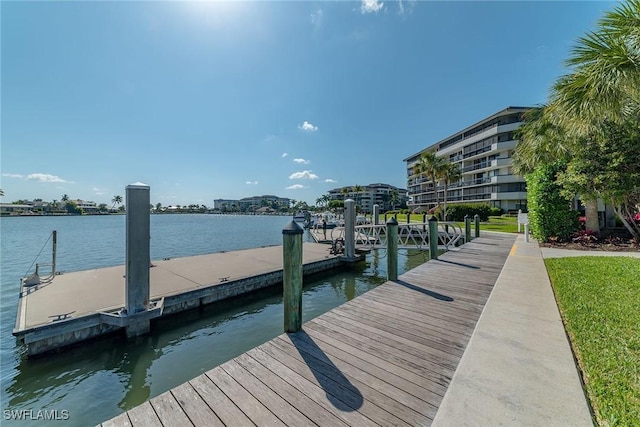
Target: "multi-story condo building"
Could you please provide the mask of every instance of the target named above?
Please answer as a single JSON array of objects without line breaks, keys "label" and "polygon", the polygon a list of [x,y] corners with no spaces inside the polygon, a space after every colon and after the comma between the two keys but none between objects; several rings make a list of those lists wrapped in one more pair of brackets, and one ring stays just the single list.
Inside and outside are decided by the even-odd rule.
[{"label": "multi-story condo building", "polygon": [[290,199],[278,197],[273,195],[264,195],[258,196],[247,197],[239,200],[221,199],[214,199],[214,209],[223,210],[233,210],[237,209],[243,211],[249,211],[264,207],[268,207],[278,209],[283,207],[288,208],[290,203]]},{"label": "multi-story condo building", "polygon": [[[373,205],[378,204],[381,212],[407,205],[407,190],[396,187],[388,184],[378,183],[374,183],[362,187],[362,191],[355,192],[355,186],[349,186],[333,189],[328,192],[332,200],[343,200],[347,198],[352,198],[360,208],[360,212],[369,213],[373,212]],[[394,192],[396,197],[393,197]]]},{"label": "multi-story condo building", "polygon": [[459,181],[448,186],[447,203],[464,202],[483,202],[506,211],[526,209],[526,184],[522,177],[514,174],[512,167],[512,155],[518,141],[514,138],[514,131],[523,123],[523,115],[530,107],[508,107],[404,159],[407,168],[408,206],[412,209],[421,207],[428,208],[436,206],[436,190],[439,195],[439,202],[443,202],[443,186],[438,183],[434,183],[427,177],[416,173],[416,166],[422,154],[430,151],[452,163],[457,163],[463,175]]}]

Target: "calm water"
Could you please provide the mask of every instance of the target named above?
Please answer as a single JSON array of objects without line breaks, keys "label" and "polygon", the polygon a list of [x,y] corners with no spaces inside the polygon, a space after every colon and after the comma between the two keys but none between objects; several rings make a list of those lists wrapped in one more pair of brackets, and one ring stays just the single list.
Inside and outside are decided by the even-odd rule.
[{"label": "calm water", "polygon": [[[129,342],[116,338],[105,338],[39,359],[25,360],[22,348],[11,334],[15,320],[19,278],[28,272],[34,260],[44,246],[38,262],[49,262],[51,244],[46,242],[52,229],[58,230],[58,269],[66,272],[124,264],[125,216],[86,216],[82,217],[24,217],[0,219],[1,272],[0,301],[1,349],[1,425],[43,425],[42,420],[11,421],[9,410],[32,410],[30,417],[36,418],[39,410],[57,411],[61,421],[47,421],[45,425],[86,426],[104,421],[200,374],[282,333],[282,291],[271,290],[164,319],[154,324],[150,335],[135,342]],[[178,257],[282,244],[282,227],[290,221],[289,217],[264,216],[186,215],[152,215],[151,220],[151,259]],[[307,321],[384,282],[386,275],[386,259],[383,251],[373,253],[354,270],[318,276],[306,282],[303,297],[303,320]],[[401,273],[427,260],[425,255],[416,251],[402,253],[398,264]]]}]

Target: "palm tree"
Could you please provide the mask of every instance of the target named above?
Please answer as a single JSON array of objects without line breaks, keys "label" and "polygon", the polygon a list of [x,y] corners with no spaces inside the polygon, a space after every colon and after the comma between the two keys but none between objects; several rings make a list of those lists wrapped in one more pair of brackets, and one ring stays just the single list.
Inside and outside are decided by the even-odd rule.
[{"label": "palm tree", "polygon": [[429,152],[422,153],[414,170],[416,175],[424,176],[428,178],[432,184],[434,189],[436,207],[440,205],[437,185],[439,172],[442,168],[445,162],[443,158],[439,157],[432,151],[427,151]]},{"label": "palm tree", "polygon": [[113,202],[111,210],[112,209],[113,209],[116,204],[121,204],[123,200],[122,197],[123,196],[115,195],[112,199],[111,201]]},{"label": "palm tree", "polygon": [[[513,157],[514,170],[517,174],[524,175],[530,173],[539,165],[550,163],[556,160],[563,160],[570,161],[571,153],[579,142],[575,136],[570,136],[573,132],[567,130],[566,126],[581,126],[580,121],[569,122],[569,117],[565,116],[561,118],[557,115],[559,110],[556,104],[549,104],[530,110],[525,114],[524,124],[515,132],[519,141]],[[599,224],[597,202],[597,198],[586,195],[582,195],[585,208],[586,223],[585,228],[590,231],[599,231]]]},{"label": "palm tree", "polygon": [[360,205],[359,204],[360,195],[364,190],[364,188],[358,184],[357,184],[352,187],[352,191],[355,193],[356,201],[356,206]]},{"label": "palm tree", "polygon": [[552,102],[557,108],[557,116],[560,121],[565,122],[568,132],[580,135],[588,134],[604,119],[618,122],[639,117],[640,111],[640,62],[637,57],[640,47],[640,0],[628,0],[608,13],[599,21],[597,30],[578,39],[578,43],[572,50],[567,65],[573,68],[572,73],[559,79],[553,88]]},{"label": "palm tree", "polygon": [[462,174],[459,165],[456,163],[445,163],[439,171],[439,177],[443,184],[444,203],[443,206],[443,221],[447,221],[447,194],[448,186],[452,183],[454,183],[461,179]]},{"label": "palm tree", "polygon": [[395,210],[395,205],[398,203],[399,199],[399,194],[398,190],[394,188],[390,191],[389,196],[390,196],[389,201],[391,205],[391,209],[394,210]]},{"label": "palm tree", "polygon": [[[610,121],[621,123],[631,120],[636,122],[640,109],[640,63],[637,58],[640,45],[640,0],[629,0],[609,12],[600,20],[598,30],[580,38],[566,64],[573,68],[571,73],[560,78],[552,88],[551,102],[540,111],[533,113],[521,131],[521,140],[516,150],[515,165],[520,173],[532,170],[535,166],[552,158],[564,157],[574,150],[583,137],[601,133],[605,122]],[[587,230],[599,231],[597,214],[597,194],[582,194],[586,210]]]},{"label": "palm tree", "polygon": [[513,158],[514,172],[521,175],[533,172],[537,165],[551,162],[560,159],[566,159],[570,158],[571,147],[562,127],[556,124],[552,114],[552,107],[548,105],[544,105],[527,111],[524,115],[524,123],[515,132],[518,143]]},{"label": "palm tree", "polygon": [[344,187],[342,188],[341,188],[340,192],[343,196],[343,200],[346,200],[347,196],[350,192],[350,187]]},{"label": "palm tree", "polygon": [[61,198],[62,203],[63,202],[67,202],[69,199],[68,195],[67,194],[63,194]]},{"label": "palm tree", "polygon": [[4,192],[1,188],[0,190],[0,197],[3,197],[4,196]]}]

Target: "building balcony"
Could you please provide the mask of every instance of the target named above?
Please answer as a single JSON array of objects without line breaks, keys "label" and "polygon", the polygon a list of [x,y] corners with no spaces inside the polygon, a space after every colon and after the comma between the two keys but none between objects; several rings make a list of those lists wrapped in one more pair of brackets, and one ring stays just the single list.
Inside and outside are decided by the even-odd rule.
[{"label": "building balcony", "polygon": [[526,200],[527,196],[527,192],[501,192],[497,193],[491,193],[491,200]]},{"label": "building balcony", "polygon": [[499,176],[494,176],[490,178],[490,182],[493,184],[508,183],[519,182],[523,182],[523,178],[519,176],[515,175],[497,175]]},{"label": "building balcony", "polygon": [[515,148],[517,144],[517,140],[507,140],[509,141],[500,142],[492,144],[492,150],[501,152],[504,151],[515,149]]}]

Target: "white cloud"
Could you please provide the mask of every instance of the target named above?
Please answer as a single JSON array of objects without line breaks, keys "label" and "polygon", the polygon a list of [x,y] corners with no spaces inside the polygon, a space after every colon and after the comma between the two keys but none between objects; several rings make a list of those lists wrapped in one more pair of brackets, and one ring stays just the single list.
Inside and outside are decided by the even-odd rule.
[{"label": "white cloud", "polygon": [[318,130],[318,127],[312,124],[307,121],[304,121],[303,124],[299,125],[298,128],[306,132],[314,132]]},{"label": "white cloud", "polygon": [[305,170],[306,171],[296,172],[294,173],[289,176],[289,179],[309,179],[313,180],[314,179],[318,179],[317,175],[312,173],[311,171]]},{"label": "white cloud", "polygon": [[246,184],[251,185],[257,185],[258,183],[258,181],[246,181]]},{"label": "white cloud", "polygon": [[55,182],[68,183],[72,182],[63,179],[57,176],[49,174],[38,173],[35,173],[27,175],[26,179],[28,180],[32,180],[40,182],[46,182],[51,183]]},{"label": "white cloud", "polygon": [[23,178],[26,176],[19,174],[3,173],[2,175],[3,177],[16,178]]},{"label": "white cloud", "polygon": [[106,194],[106,190],[100,189],[96,187],[93,187],[92,190],[97,195],[102,195]]},{"label": "white cloud", "polygon": [[410,14],[412,13],[417,1],[418,0],[398,0],[398,14],[401,15],[405,15],[405,13]]},{"label": "white cloud", "polygon": [[293,161],[299,164],[308,164],[311,162],[308,160],[306,160],[302,158],[295,158],[297,159],[293,159]]},{"label": "white cloud", "polygon": [[327,179],[326,179],[322,182],[329,183],[337,183],[337,181],[329,178]]},{"label": "white cloud", "polygon": [[381,10],[384,5],[384,3],[377,0],[362,0],[361,7],[361,12],[362,14],[371,13],[376,13]]},{"label": "white cloud", "polygon": [[323,20],[323,11],[320,9],[310,15],[311,17],[311,22],[315,30],[317,30],[322,26]]},{"label": "white cloud", "polygon": [[286,152],[282,154],[281,157],[283,158],[288,156],[288,153]]},{"label": "white cloud", "polygon": [[303,185],[299,184],[295,184],[285,188],[288,190],[296,190],[306,188]]}]

